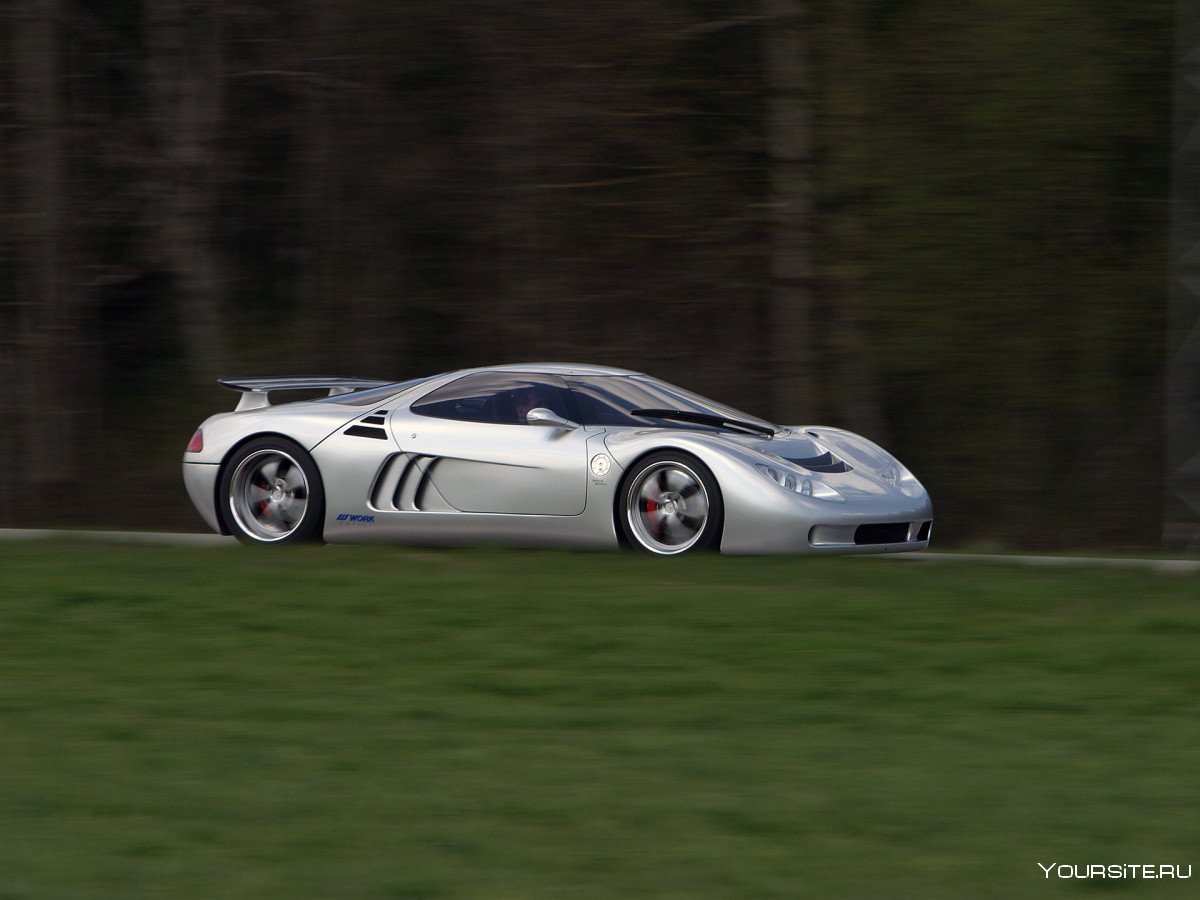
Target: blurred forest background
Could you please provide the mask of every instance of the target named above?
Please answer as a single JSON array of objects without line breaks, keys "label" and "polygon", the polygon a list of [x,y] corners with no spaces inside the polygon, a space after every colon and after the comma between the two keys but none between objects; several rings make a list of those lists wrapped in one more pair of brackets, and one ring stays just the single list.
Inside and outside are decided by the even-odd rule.
[{"label": "blurred forest background", "polygon": [[345,0],[230,0],[6,0],[0,18],[0,526],[75,524],[200,529],[178,476],[181,451],[201,417],[236,404],[213,380],[226,375],[310,374],[400,378],[463,366],[536,359],[605,363],[645,370],[776,421],[849,426],[892,448],[934,494],[937,541],[1068,547],[1157,545],[1163,528],[1163,386],[1167,341],[1173,3],[1159,0],[761,0],[755,4],[709,0]]}]

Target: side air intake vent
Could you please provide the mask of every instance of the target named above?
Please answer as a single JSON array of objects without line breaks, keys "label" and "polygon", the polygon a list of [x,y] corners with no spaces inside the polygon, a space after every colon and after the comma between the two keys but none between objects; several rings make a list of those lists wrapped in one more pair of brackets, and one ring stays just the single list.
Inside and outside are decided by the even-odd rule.
[{"label": "side air intake vent", "polygon": [[375,509],[389,511],[416,512],[455,511],[453,507],[444,499],[433,483],[431,476],[440,458],[408,453],[398,453],[390,457],[382,467],[371,490],[371,506]]}]

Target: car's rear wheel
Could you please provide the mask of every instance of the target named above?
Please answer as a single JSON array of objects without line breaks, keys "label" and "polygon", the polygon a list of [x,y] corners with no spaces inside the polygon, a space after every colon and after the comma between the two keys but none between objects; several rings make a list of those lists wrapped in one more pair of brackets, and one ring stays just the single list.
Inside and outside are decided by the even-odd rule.
[{"label": "car's rear wheel", "polygon": [[673,555],[715,548],[719,539],[723,514],[723,505],[717,482],[706,466],[690,454],[673,451],[661,451],[640,459],[626,475],[618,495],[618,520],[623,536],[636,550],[657,555]]},{"label": "car's rear wheel", "polygon": [[318,540],[321,533],[324,510],[323,487],[319,472],[311,457],[297,444],[283,437],[266,437],[253,440],[239,448],[223,467],[219,492],[227,524],[234,535],[246,543],[295,543]]}]

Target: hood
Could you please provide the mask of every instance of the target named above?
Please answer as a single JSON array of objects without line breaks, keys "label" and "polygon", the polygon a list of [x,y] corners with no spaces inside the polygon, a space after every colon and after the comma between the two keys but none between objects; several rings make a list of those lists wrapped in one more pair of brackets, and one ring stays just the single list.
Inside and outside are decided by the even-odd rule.
[{"label": "hood", "polygon": [[[692,442],[709,446],[720,445],[728,449],[749,450],[756,459],[747,457],[747,463],[774,461],[788,464],[832,487],[844,496],[882,496],[899,493],[911,497],[924,495],[924,488],[892,455],[864,437],[841,429],[819,426],[790,426],[770,438],[726,432],[688,432]],[[652,429],[660,439],[665,431],[677,436],[682,432],[672,429]],[[641,430],[640,435],[647,436],[651,430]]]}]

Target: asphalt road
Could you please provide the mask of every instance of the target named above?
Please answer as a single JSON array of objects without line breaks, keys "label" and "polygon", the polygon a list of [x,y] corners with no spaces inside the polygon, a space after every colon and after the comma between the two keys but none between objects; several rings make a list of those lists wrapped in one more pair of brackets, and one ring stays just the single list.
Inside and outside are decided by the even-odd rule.
[{"label": "asphalt road", "polygon": [[[1200,559],[1167,559],[956,553],[926,551],[918,553],[880,554],[863,558],[921,563],[972,561],[986,563],[1046,567],[1091,567],[1146,570],[1160,574],[1186,575],[1200,573]],[[146,544],[236,546],[238,541],[231,537],[205,533],[176,533],[154,532],[32,529],[0,529],[0,541],[61,539],[66,538]]]},{"label": "asphalt road", "polygon": [[165,533],[126,531],[62,530],[44,529],[0,529],[0,540],[16,541],[21,540],[38,540],[67,538],[102,541],[178,545],[237,545],[237,540],[231,537],[208,533]]}]

